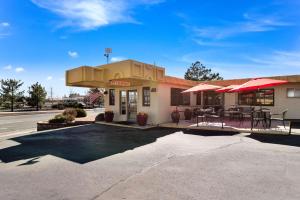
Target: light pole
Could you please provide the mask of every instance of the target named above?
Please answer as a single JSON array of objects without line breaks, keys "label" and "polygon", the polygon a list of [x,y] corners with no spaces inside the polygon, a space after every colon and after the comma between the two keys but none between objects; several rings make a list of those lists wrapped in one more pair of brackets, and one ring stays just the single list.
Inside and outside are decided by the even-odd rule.
[{"label": "light pole", "polygon": [[109,56],[112,52],[112,48],[105,48],[105,54],[104,55],[107,59],[107,65],[109,62]]}]

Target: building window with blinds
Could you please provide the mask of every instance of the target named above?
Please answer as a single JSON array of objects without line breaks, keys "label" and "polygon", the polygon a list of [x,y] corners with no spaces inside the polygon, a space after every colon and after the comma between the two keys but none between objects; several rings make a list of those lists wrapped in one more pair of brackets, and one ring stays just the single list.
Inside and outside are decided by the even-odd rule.
[{"label": "building window with blinds", "polygon": [[142,92],[143,96],[142,97],[143,102],[143,106],[150,106],[150,87],[143,87]]},{"label": "building window with blinds", "polygon": [[113,89],[109,89],[109,105],[115,105],[115,90]]},{"label": "building window with blinds", "polygon": [[183,93],[181,92],[185,90],[186,89],[176,88],[171,88],[171,106],[189,105],[190,105],[190,93]]}]

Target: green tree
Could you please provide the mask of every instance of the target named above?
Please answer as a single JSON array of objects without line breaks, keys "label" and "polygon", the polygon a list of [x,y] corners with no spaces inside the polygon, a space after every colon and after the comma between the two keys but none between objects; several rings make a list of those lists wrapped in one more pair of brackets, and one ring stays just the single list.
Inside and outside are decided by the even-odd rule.
[{"label": "green tree", "polygon": [[40,109],[45,102],[47,94],[47,93],[44,87],[42,87],[42,85],[37,82],[29,87],[28,94],[29,92],[29,98],[28,96],[27,101],[28,105],[35,107],[36,107],[37,112]]},{"label": "green tree", "polygon": [[193,63],[192,64],[187,70],[185,74],[184,78],[188,80],[199,81],[217,80],[223,80],[219,73],[213,73],[212,70],[203,65],[200,61],[195,61],[197,62]]},{"label": "green tree", "polygon": [[2,97],[3,101],[8,102],[11,112],[15,111],[14,110],[14,107],[16,103],[17,102],[24,98],[23,93],[24,95],[24,91],[19,91],[21,86],[24,85],[22,84],[24,83],[19,80],[12,79],[9,79],[5,80],[1,80],[1,83],[0,94]]}]

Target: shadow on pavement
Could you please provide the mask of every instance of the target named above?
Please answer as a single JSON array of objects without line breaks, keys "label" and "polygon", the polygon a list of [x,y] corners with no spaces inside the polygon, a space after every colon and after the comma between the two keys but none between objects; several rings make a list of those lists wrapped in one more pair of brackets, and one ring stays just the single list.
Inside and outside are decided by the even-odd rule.
[{"label": "shadow on pavement", "polygon": [[278,144],[291,146],[300,147],[300,135],[279,135],[261,134],[250,134],[250,135],[246,137],[248,137],[264,143]]},{"label": "shadow on pavement", "polygon": [[239,134],[239,132],[229,131],[223,131],[207,130],[199,130],[191,129],[189,130],[182,130],[184,134],[190,134],[204,136],[232,136],[238,134]]},{"label": "shadow on pavement", "polygon": [[21,143],[16,146],[6,148],[0,150],[0,160],[5,163],[13,162],[19,160],[32,159],[20,165],[29,165],[38,162],[36,158],[46,155],[51,155],[82,164],[109,156],[139,147],[151,143],[155,142],[157,138],[176,132],[173,130],[161,128],[156,128],[148,130],[142,130],[93,124],[85,126],[72,128],[63,130],[51,131],[43,133],[13,138],[11,140]]}]

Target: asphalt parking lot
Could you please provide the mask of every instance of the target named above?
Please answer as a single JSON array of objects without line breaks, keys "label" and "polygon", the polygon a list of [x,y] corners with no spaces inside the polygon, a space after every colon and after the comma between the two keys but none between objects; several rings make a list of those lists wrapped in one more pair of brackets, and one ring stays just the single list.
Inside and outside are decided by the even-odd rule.
[{"label": "asphalt parking lot", "polygon": [[18,137],[0,140],[0,199],[56,199],[139,199],[223,199],[233,200],[248,199],[300,199],[300,137],[295,135],[285,136],[229,134],[185,131],[157,128],[145,131],[93,124],[85,126]]}]

